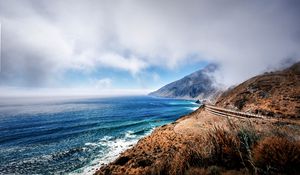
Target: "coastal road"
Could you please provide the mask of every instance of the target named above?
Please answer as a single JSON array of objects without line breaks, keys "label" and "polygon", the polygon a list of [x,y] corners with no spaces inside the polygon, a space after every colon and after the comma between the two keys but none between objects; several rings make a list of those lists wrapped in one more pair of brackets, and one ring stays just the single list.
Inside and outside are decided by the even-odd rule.
[{"label": "coastal road", "polygon": [[189,115],[186,117],[179,119],[178,122],[174,128],[175,133],[193,135],[197,134],[204,135],[202,134],[211,132],[211,129],[216,127],[219,128],[227,128],[228,122],[227,117],[230,117],[233,121],[237,121],[247,119],[251,119],[251,121],[255,120],[257,122],[264,122],[267,120],[260,120],[263,119],[268,119],[268,121],[273,121],[272,118],[269,118],[265,116],[254,114],[242,112],[237,111],[219,107],[212,105],[207,104],[203,105],[202,110],[197,110],[193,113]]},{"label": "coastal road", "polygon": [[265,116],[254,114],[242,112],[237,111],[224,108],[218,107],[217,107],[213,105],[204,104],[204,110],[212,114],[219,116],[228,117],[228,116],[230,117],[247,118],[259,118],[263,119],[268,118]]}]

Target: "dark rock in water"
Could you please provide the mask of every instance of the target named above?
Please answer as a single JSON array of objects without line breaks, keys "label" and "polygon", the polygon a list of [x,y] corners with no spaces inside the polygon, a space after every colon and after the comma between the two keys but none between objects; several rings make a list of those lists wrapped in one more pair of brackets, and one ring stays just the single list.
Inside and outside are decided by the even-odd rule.
[{"label": "dark rock in water", "polygon": [[202,101],[198,100],[194,103],[201,104],[201,102]]},{"label": "dark rock in water", "polygon": [[162,97],[173,98],[191,99],[195,99],[199,98],[202,99],[209,98],[215,94],[219,91],[214,85],[215,81],[209,74],[212,73],[217,70],[217,65],[213,64],[211,64],[205,67],[205,68],[195,72],[179,80],[166,85],[158,90],[151,93],[149,95]]}]

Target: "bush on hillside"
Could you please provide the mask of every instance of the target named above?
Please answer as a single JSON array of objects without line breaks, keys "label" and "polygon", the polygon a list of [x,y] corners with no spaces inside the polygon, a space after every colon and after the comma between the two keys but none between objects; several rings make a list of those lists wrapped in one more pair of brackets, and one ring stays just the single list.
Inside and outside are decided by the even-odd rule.
[{"label": "bush on hillside", "polygon": [[271,173],[279,173],[296,174],[300,172],[300,142],[298,141],[290,140],[285,137],[271,136],[272,137],[267,137],[260,141],[253,151],[253,156],[255,164],[260,169],[262,173],[270,174]]}]

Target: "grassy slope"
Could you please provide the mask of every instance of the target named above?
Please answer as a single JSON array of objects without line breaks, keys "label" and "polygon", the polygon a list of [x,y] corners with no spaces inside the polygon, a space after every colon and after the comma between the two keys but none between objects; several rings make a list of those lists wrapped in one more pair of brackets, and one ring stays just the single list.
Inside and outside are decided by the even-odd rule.
[{"label": "grassy slope", "polygon": [[252,78],[248,80],[234,88],[227,91],[228,92],[223,93],[216,103],[219,106],[227,108],[232,108],[238,110],[261,114],[270,116],[274,117],[295,118],[300,118],[300,63],[298,63],[285,70],[267,73]]},{"label": "grassy slope", "polygon": [[149,136],[142,139],[132,148],[127,150],[119,156],[117,160],[99,169],[95,174],[192,174],[297,174],[300,170],[300,135],[299,112],[300,94],[299,75],[299,63],[292,67],[283,71],[261,75],[253,78],[245,82],[233,89],[223,94],[216,104],[223,107],[238,109],[273,116],[271,119],[242,119],[221,117],[212,115],[201,108],[194,112],[177,120],[176,122],[158,128]]}]

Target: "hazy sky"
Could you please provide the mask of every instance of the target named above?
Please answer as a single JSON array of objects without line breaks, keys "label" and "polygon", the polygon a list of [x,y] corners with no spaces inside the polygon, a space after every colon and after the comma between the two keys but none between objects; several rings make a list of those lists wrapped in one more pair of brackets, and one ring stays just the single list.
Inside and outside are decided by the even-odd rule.
[{"label": "hazy sky", "polygon": [[1,54],[0,93],[6,93],[10,90],[26,92],[27,91],[56,91],[60,90],[64,92],[74,89],[105,94],[121,92],[129,93],[142,92],[158,88],[163,85],[199,69],[210,63],[219,63],[220,69],[215,75],[219,82],[228,85],[236,84],[252,76],[275,67],[283,66],[300,59],[300,1],[296,0],[174,0],[0,0],[1,38]]}]

